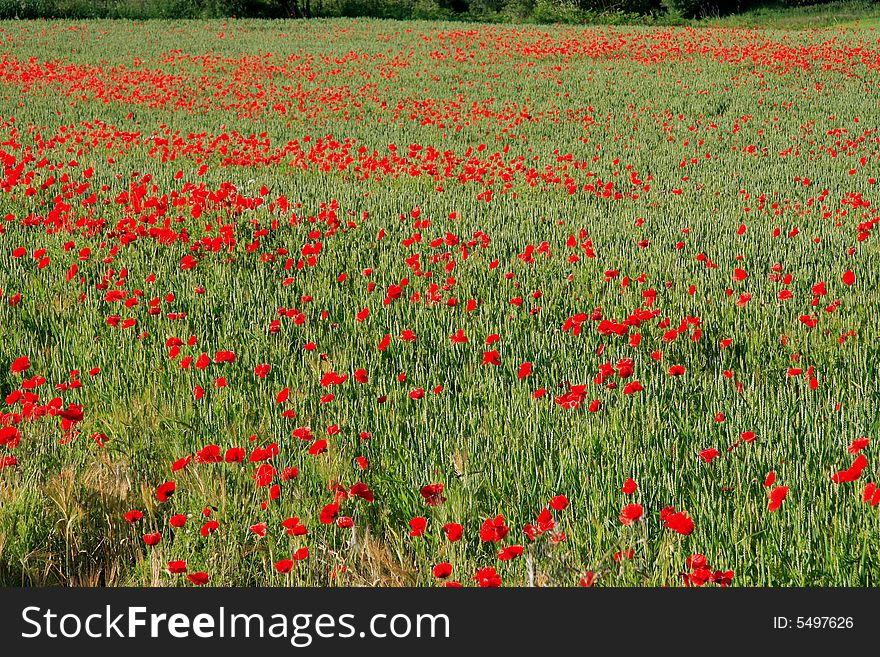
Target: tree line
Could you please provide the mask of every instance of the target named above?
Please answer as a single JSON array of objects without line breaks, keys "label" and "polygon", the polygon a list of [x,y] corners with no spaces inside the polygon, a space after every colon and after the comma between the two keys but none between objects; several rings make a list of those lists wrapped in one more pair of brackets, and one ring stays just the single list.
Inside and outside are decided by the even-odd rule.
[{"label": "tree line", "polygon": [[[622,22],[670,18],[688,19],[734,14],[757,4],[761,0],[0,0],[0,19],[62,18],[85,19],[112,18],[135,19],[162,18],[209,18],[232,17],[279,18],[366,17],[401,19],[432,19],[510,22]],[[830,0],[787,0],[775,2],[776,6],[799,6],[824,3]]]}]

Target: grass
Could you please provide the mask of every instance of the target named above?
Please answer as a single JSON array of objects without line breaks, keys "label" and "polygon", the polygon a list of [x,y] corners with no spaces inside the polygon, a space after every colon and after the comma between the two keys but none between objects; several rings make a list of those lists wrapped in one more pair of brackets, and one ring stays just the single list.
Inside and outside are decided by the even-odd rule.
[{"label": "grass", "polygon": [[880,3],[869,0],[837,0],[827,3],[791,7],[785,1],[765,3],[737,14],[694,21],[695,26],[731,26],[747,28],[759,28],[783,30],[806,30],[843,27],[855,27],[869,29],[880,27]]}]

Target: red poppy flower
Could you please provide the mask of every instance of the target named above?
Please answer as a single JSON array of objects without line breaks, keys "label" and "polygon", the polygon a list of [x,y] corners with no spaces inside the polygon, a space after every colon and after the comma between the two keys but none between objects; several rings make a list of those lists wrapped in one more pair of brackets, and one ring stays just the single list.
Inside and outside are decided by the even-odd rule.
[{"label": "red poppy flower", "polygon": [[339,505],[334,503],[325,506],[321,511],[319,519],[322,524],[329,525],[334,523],[339,511]]},{"label": "red poppy flower", "polygon": [[[304,535],[307,534],[307,529],[303,523],[302,525],[300,518],[296,517],[292,517],[284,520],[281,524],[286,528],[288,534],[294,536]],[[331,518],[331,521],[323,524],[332,524],[333,520]]]},{"label": "red poppy flower", "polygon": [[241,447],[234,447],[227,450],[224,456],[224,461],[227,463],[243,463],[245,456],[245,449]]},{"label": "red poppy flower", "polygon": [[676,512],[673,507],[665,507],[661,512],[660,517],[666,527],[682,535],[688,535],[692,533],[694,529],[694,523],[685,511]]},{"label": "red poppy flower", "polygon": [[274,567],[276,571],[282,574],[290,573],[294,565],[294,561],[290,559],[283,559],[275,562]]},{"label": "red poppy flower", "polygon": [[561,511],[565,510],[569,506],[569,502],[568,498],[564,495],[557,495],[551,499],[549,504],[550,508],[556,511]]},{"label": "red poppy flower", "polygon": [[493,567],[480,568],[473,577],[472,580],[477,582],[480,587],[500,587],[502,584],[502,580],[500,576]]},{"label": "red poppy flower", "polygon": [[629,378],[633,374],[634,362],[632,358],[622,358],[616,363],[615,368],[619,377],[623,379]]},{"label": "red poppy flower", "polygon": [[16,374],[26,372],[30,367],[30,360],[28,356],[23,356],[15,359],[12,363],[10,367],[11,372]]},{"label": "red poppy flower", "polygon": [[570,386],[568,392],[554,398],[554,402],[564,408],[575,409],[579,408],[587,394],[586,390],[587,386],[583,384]]},{"label": "red poppy flower", "polygon": [[187,562],[183,560],[173,560],[168,563],[167,571],[171,574],[181,574],[187,572]]},{"label": "red poppy flower", "polygon": [[772,512],[779,509],[788,492],[788,486],[780,486],[771,490],[769,494],[769,500],[768,509]]},{"label": "red poppy flower", "polygon": [[361,482],[358,482],[349,488],[349,495],[352,497],[359,497],[368,502],[373,502],[375,498],[373,491],[365,484]]},{"label": "red poppy flower", "polygon": [[158,544],[161,540],[162,536],[158,531],[154,533],[148,533],[143,536],[143,541],[149,546],[154,546]]},{"label": "red poppy flower", "polygon": [[643,507],[639,504],[632,503],[625,506],[622,510],[619,517],[620,522],[625,525],[629,525],[640,520],[643,514]]},{"label": "red poppy flower", "polygon": [[215,532],[219,529],[219,522],[215,520],[210,520],[201,527],[200,532],[203,537],[206,537],[211,534]]},{"label": "red poppy flower", "polygon": [[636,482],[632,478],[628,478],[623,487],[622,492],[627,495],[631,495],[637,490],[638,486]]},{"label": "red poppy flower", "polygon": [[452,568],[451,564],[447,562],[443,562],[434,566],[432,570],[433,576],[438,579],[444,579],[450,576],[452,572]]},{"label": "red poppy flower", "polygon": [[124,516],[125,520],[131,524],[132,524],[142,519],[144,514],[138,510],[131,510],[126,512]]},{"label": "red poppy flower", "polygon": [[20,444],[21,438],[20,430],[14,426],[9,426],[5,427],[0,427],[0,446],[7,446],[11,448],[15,448]]},{"label": "red poppy flower", "polygon": [[868,464],[867,459],[864,454],[859,454],[855,460],[848,469],[839,471],[831,477],[834,483],[842,483],[855,481],[861,477],[863,471]]},{"label": "red poppy flower", "polygon": [[536,525],[527,525],[524,527],[524,531],[531,540],[536,540],[537,536],[553,530],[556,525],[549,508],[544,508],[539,514],[536,520]]},{"label": "red poppy flower", "polygon": [[156,494],[157,500],[161,503],[166,502],[174,493],[176,489],[176,483],[172,481],[161,484],[157,489]]},{"label": "red poppy flower", "polygon": [[613,557],[616,562],[621,562],[624,558],[632,560],[634,556],[634,551],[632,548],[628,548],[624,551],[617,551]]},{"label": "red poppy flower", "polygon": [[427,523],[427,519],[424,517],[415,517],[410,520],[409,523],[411,530],[409,535],[413,537],[419,537],[423,535],[426,529]]},{"label": "red poppy flower", "polygon": [[220,453],[220,447],[216,445],[208,445],[197,452],[195,456],[197,463],[218,463],[223,461],[223,458]]},{"label": "red poppy flower", "polygon": [[323,439],[319,439],[314,442],[308,451],[309,455],[313,456],[317,456],[327,451],[328,447],[327,441]]},{"label": "red poppy flower", "polygon": [[852,443],[848,449],[849,453],[856,454],[869,445],[870,441],[868,438],[856,438]]},{"label": "red poppy flower", "polygon": [[446,502],[446,498],[442,496],[444,490],[444,486],[441,482],[437,484],[431,484],[423,486],[420,490],[420,494],[425,500],[428,506],[437,506]]},{"label": "red poppy flower", "polygon": [[267,463],[264,463],[256,468],[255,473],[253,477],[256,483],[257,487],[264,487],[270,485],[277,471],[275,468]]},{"label": "red poppy flower", "polygon": [[463,526],[457,523],[448,523],[443,526],[443,530],[446,537],[450,542],[456,542],[461,539],[463,532]]},{"label": "red poppy flower", "polygon": [[519,545],[514,545],[503,548],[498,554],[497,558],[502,561],[511,560],[521,555],[524,550],[523,546]]},{"label": "red poppy flower", "polygon": [[200,586],[207,584],[209,580],[208,574],[204,572],[197,572],[192,574],[188,575],[188,579],[195,585]]},{"label": "red poppy flower", "polygon": [[484,542],[500,542],[508,533],[510,528],[505,525],[505,520],[504,516],[500,514],[493,519],[488,519],[483,522],[480,532],[480,539]]},{"label": "red poppy flower", "polygon": [[702,450],[699,454],[700,457],[704,462],[709,463],[714,459],[719,456],[719,451],[714,448],[707,448]]}]

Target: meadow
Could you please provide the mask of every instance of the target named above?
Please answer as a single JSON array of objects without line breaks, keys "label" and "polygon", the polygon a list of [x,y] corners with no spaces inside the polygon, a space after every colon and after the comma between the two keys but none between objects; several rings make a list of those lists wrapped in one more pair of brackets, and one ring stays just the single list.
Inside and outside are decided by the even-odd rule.
[{"label": "meadow", "polygon": [[364,20],[1,22],[0,42],[0,583],[7,585],[308,586],[874,586],[880,583],[880,494],[877,465],[880,329],[877,181],[880,176],[880,30],[855,27],[786,31],[733,27],[516,26]]}]

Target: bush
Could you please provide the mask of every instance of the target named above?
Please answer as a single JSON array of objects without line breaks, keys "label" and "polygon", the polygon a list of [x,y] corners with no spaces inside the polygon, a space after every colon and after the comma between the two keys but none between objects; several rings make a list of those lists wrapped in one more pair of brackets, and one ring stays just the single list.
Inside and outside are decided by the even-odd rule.
[{"label": "bush", "polygon": [[231,16],[248,16],[271,17],[284,15],[284,0],[0,0],[0,19],[65,18],[72,19],[123,18],[139,19],[152,18],[215,18]]},{"label": "bush", "polygon": [[538,0],[534,6],[531,13],[531,17],[535,22],[548,24],[557,23],[578,23],[582,21],[583,13],[577,4],[568,0],[555,1],[551,0]]},{"label": "bush", "polygon": [[592,13],[613,15],[642,14],[642,15],[663,13],[664,9],[663,4],[660,0],[579,0],[579,5],[581,9]]},{"label": "bush", "polygon": [[504,5],[503,14],[514,22],[521,22],[529,20],[532,15],[535,8],[535,0],[508,0]]},{"label": "bush", "polygon": [[663,3],[673,16],[680,16],[684,18],[703,18],[713,16],[718,16],[731,14],[740,11],[746,3],[742,0],[663,0]]},{"label": "bush", "polygon": [[411,18],[425,20],[447,20],[453,17],[455,12],[451,9],[446,7],[442,7],[434,0],[415,0],[412,9]]}]

